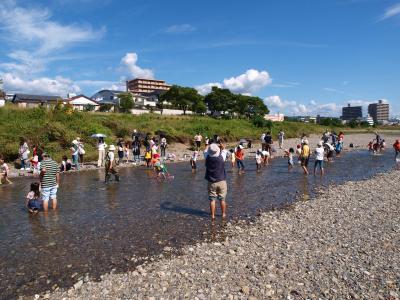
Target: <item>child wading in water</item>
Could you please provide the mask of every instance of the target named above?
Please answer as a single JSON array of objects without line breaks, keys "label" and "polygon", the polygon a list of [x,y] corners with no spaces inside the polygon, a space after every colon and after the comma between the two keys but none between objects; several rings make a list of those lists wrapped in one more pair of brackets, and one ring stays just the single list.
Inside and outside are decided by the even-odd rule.
[{"label": "child wading in water", "polygon": [[197,168],[197,164],[196,164],[198,157],[199,153],[196,149],[196,151],[194,151],[191,158],[190,159],[190,164],[192,169],[192,173],[195,173]]},{"label": "child wading in water", "polygon": [[145,160],[147,168],[150,168],[151,158],[152,160],[152,155],[150,150],[146,150],[144,158],[145,158]]},{"label": "child wading in water", "polygon": [[243,161],[244,159],[244,153],[243,148],[245,148],[241,145],[239,145],[235,153],[236,161],[238,169],[238,172],[239,174],[244,173],[244,169],[245,169]]},{"label": "child wading in water", "polygon": [[263,162],[262,149],[258,149],[255,156],[256,164],[256,166],[257,172],[261,171],[262,163]]},{"label": "child wading in water", "polygon": [[26,198],[26,206],[29,212],[33,214],[34,214],[38,213],[41,208],[43,203],[40,197],[40,183],[36,182],[35,182],[31,184],[30,191],[27,195]]},{"label": "child wading in water", "polygon": [[288,149],[290,150],[285,150],[285,155],[288,159],[288,169],[289,171],[293,168],[294,164],[294,158],[293,160],[294,155],[294,151],[295,152],[293,148]]},{"label": "child wading in water", "polygon": [[12,184],[12,180],[11,182],[8,178],[8,176],[10,172],[8,165],[5,162],[3,157],[0,157],[0,185],[3,184],[7,183],[8,184]]}]

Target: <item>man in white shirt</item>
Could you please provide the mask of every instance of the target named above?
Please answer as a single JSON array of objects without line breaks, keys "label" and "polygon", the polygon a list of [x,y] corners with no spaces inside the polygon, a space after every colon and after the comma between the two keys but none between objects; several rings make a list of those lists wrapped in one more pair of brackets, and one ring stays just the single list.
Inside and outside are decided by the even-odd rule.
[{"label": "man in white shirt", "polygon": [[107,183],[109,180],[112,174],[115,176],[115,180],[118,181],[119,181],[119,176],[115,161],[115,154],[114,152],[116,149],[114,145],[109,146],[109,150],[106,156],[105,169],[105,182]]},{"label": "man in white shirt", "polygon": [[194,140],[196,145],[197,150],[199,150],[201,146],[202,138],[201,134],[199,132],[196,136],[195,134]]},{"label": "man in white shirt", "polygon": [[315,160],[314,171],[314,175],[316,175],[316,170],[318,166],[320,169],[321,175],[324,175],[324,169],[323,165],[324,159],[324,154],[325,152],[323,146],[323,141],[319,142],[317,147],[314,153],[315,153]]}]

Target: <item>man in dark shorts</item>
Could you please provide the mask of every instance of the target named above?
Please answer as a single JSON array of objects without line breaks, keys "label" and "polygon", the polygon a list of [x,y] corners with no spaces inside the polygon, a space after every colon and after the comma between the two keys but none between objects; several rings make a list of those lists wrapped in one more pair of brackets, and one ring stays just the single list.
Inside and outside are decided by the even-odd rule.
[{"label": "man in dark shorts", "polygon": [[265,150],[271,153],[271,147],[273,143],[273,140],[270,132],[267,132],[267,133],[264,138],[265,142]]}]

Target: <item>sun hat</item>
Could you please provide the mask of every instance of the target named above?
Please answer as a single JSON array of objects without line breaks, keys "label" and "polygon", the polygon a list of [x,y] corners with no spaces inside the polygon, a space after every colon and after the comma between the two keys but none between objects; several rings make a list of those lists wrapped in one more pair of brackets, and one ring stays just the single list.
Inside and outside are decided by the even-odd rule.
[{"label": "sun hat", "polygon": [[115,151],[116,149],[114,145],[110,145],[109,147],[109,151]]},{"label": "sun hat", "polygon": [[208,155],[211,157],[219,157],[220,155],[220,149],[218,145],[214,143],[210,145],[207,151]]},{"label": "sun hat", "polygon": [[306,139],[302,142],[306,145],[310,144],[308,143],[310,142]]},{"label": "sun hat", "polygon": [[73,144],[75,145],[79,143],[78,142],[77,140],[73,140],[72,143]]}]

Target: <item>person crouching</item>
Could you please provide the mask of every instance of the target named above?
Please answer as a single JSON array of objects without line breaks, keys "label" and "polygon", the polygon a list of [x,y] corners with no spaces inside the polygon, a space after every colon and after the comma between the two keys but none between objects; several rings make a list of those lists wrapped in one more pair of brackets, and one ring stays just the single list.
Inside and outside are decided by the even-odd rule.
[{"label": "person crouching", "polygon": [[117,181],[119,181],[119,174],[116,166],[115,157],[115,151],[116,149],[114,145],[110,145],[108,152],[106,156],[105,167],[105,180],[106,184],[110,179],[112,174],[113,176],[114,174],[116,182]]}]

